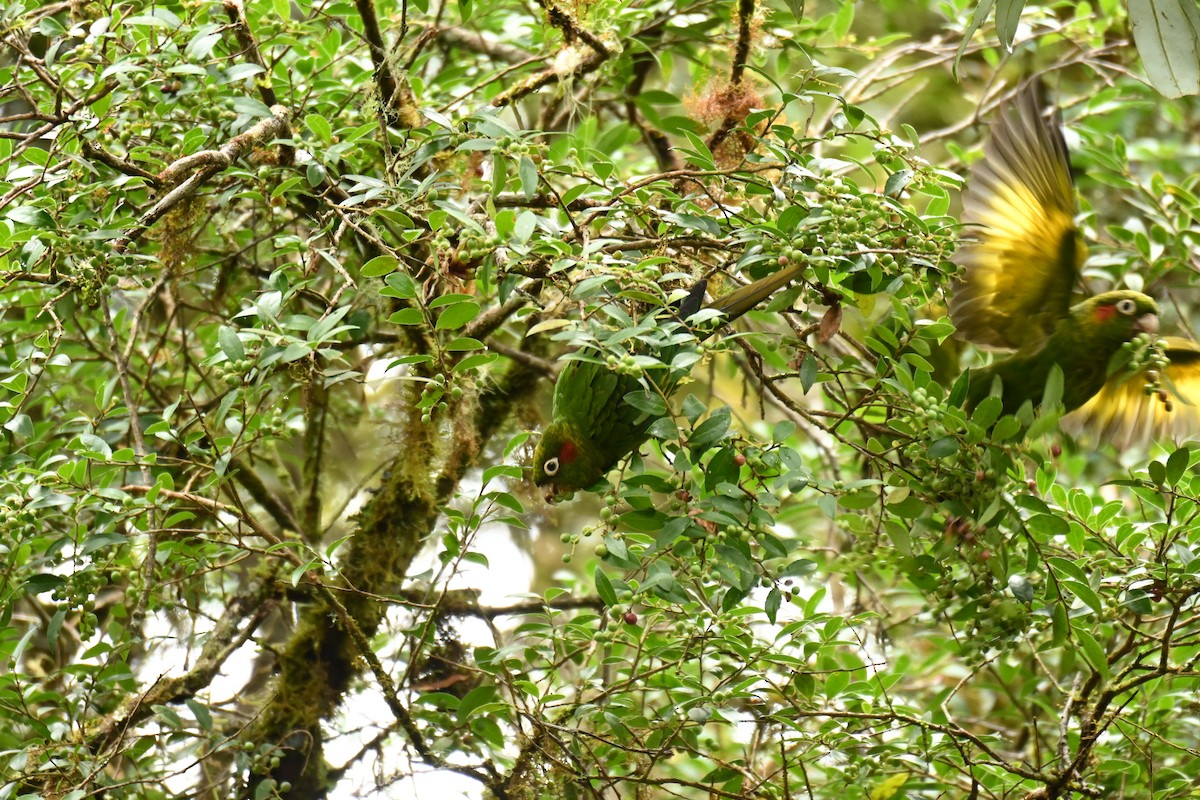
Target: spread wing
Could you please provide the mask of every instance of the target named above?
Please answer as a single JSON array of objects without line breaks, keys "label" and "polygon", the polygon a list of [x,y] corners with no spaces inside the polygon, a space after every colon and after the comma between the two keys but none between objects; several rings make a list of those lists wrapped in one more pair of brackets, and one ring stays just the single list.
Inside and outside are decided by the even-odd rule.
[{"label": "spread wing", "polygon": [[1114,376],[1098,394],[1064,420],[1068,427],[1085,428],[1100,441],[1111,441],[1119,447],[1160,439],[1182,440],[1200,432],[1200,345],[1192,341],[1175,337],[1165,337],[1166,353],[1171,361],[1163,376],[1166,398],[1145,392],[1146,376],[1140,373],[1121,381],[1120,376]]},{"label": "spread wing", "polygon": [[955,259],[963,270],[951,291],[950,314],[961,337],[983,346],[1018,349],[1037,344],[1054,329],[1055,323],[1068,312],[1072,291],[1087,253],[1074,221],[1077,206],[1058,111],[1048,120],[1041,114],[1038,82],[1030,81],[994,122],[983,158],[973,170],[964,199],[964,234],[975,240],[964,242]]}]

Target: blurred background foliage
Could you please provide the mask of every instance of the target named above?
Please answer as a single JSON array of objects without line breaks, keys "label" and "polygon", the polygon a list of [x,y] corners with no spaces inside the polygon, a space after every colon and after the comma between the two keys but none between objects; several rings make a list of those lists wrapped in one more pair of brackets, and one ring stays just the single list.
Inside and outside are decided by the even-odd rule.
[{"label": "blurred background foliage", "polygon": [[[991,357],[956,346],[944,312],[961,188],[993,112],[1026,76],[1040,75],[1062,107],[1092,250],[1090,288],[1142,288],[1164,301],[1167,328],[1192,332],[1197,231],[1195,99],[1166,100],[1144,82],[1123,3],[1064,2],[997,9],[1011,52],[971,3],[630,0],[511,2],[16,2],[2,8],[0,79],[0,423],[0,797],[411,797],[438,791],[499,798],[924,798],[1195,797],[1200,774],[1197,457],[1186,445],[1122,451],[1040,420],[1028,440],[988,402],[969,414],[950,401],[959,368]],[[723,334],[694,345],[695,371],[652,428],[652,440],[599,490],[550,507],[528,483],[528,462],[563,354],[576,344],[600,347],[630,369],[653,357],[644,322],[678,290],[707,277],[714,294],[797,261],[810,265],[800,281]]]}]

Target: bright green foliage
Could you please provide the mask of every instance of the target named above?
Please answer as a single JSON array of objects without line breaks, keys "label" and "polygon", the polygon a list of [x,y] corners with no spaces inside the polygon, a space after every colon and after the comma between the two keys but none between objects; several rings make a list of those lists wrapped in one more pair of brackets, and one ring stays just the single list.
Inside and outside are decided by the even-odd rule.
[{"label": "bright green foliage", "polygon": [[[76,3],[14,0],[0,12],[0,712],[0,798],[496,797],[506,800],[631,797],[832,798],[1192,797],[1200,772],[1196,698],[1199,456],[1185,445],[1143,450],[1060,436],[1055,416],[969,398],[947,308],[964,177],[973,176],[988,123],[1026,70],[1042,74],[1061,106],[1083,208],[1075,224],[1093,248],[1078,276],[1091,292],[1139,291],[1158,300],[1164,330],[1191,330],[1190,289],[1199,269],[1192,101],[1166,102],[1139,83],[1123,3],[1031,5],[1001,26],[1018,52],[1010,57],[984,24],[950,73],[971,8],[961,3],[738,2],[402,3],[394,0]],[[531,483],[533,450],[551,418],[552,377],[563,363],[591,360],[648,390],[667,355],[679,381],[646,397],[647,436],[602,493],[547,507]],[[705,340],[670,324],[669,305],[703,279],[714,298],[800,263],[801,277]]]}]

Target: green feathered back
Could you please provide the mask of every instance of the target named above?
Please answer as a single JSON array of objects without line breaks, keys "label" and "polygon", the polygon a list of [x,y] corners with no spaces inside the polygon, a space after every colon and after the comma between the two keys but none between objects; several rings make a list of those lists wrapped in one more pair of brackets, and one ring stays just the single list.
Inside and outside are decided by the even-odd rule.
[{"label": "green feathered back", "polygon": [[[699,282],[681,303],[669,325],[678,331],[665,336],[666,343],[634,373],[618,371],[594,355],[569,360],[558,377],[554,394],[552,419],[535,451],[533,472],[536,485],[549,487],[549,495],[583,489],[595,483],[622,458],[637,449],[647,439],[647,431],[658,415],[643,409],[659,405],[665,412],[667,400],[690,371],[691,359],[685,359],[686,366],[674,363],[686,344],[713,334],[716,326],[697,334],[689,331],[682,322],[700,309],[707,283]],[[723,312],[726,323],[749,311],[802,273],[803,265],[796,264],[758,280],[711,302],[707,307]],[[626,400],[631,393],[651,393],[637,408]]]}]

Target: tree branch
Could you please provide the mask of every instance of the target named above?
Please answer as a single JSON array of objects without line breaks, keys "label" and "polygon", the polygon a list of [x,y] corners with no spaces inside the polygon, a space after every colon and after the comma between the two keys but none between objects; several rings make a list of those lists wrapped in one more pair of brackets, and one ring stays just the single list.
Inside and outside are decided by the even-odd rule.
[{"label": "tree branch", "polygon": [[[261,53],[247,19],[241,0],[223,0],[223,5],[230,20],[232,29],[246,60],[262,69],[262,75],[255,78],[255,85],[264,104],[271,108],[280,104],[272,84],[270,70],[262,58]],[[291,166],[295,160],[295,148],[289,144],[280,144],[280,165]]]},{"label": "tree branch", "polygon": [[234,137],[219,149],[202,151],[179,159],[158,174],[158,180],[165,185],[176,184],[186,173],[193,173],[164,196],[148,211],[144,213],[139,222],[114,242],[113,249],[122,254],[144,234],[146,230],[182,201],[190,197],[215,174],[245,155],[254,147],[272,139],[290,137],[290,112],[283,105],[272,106],[272,116],[261,120],[244,133]]}]

